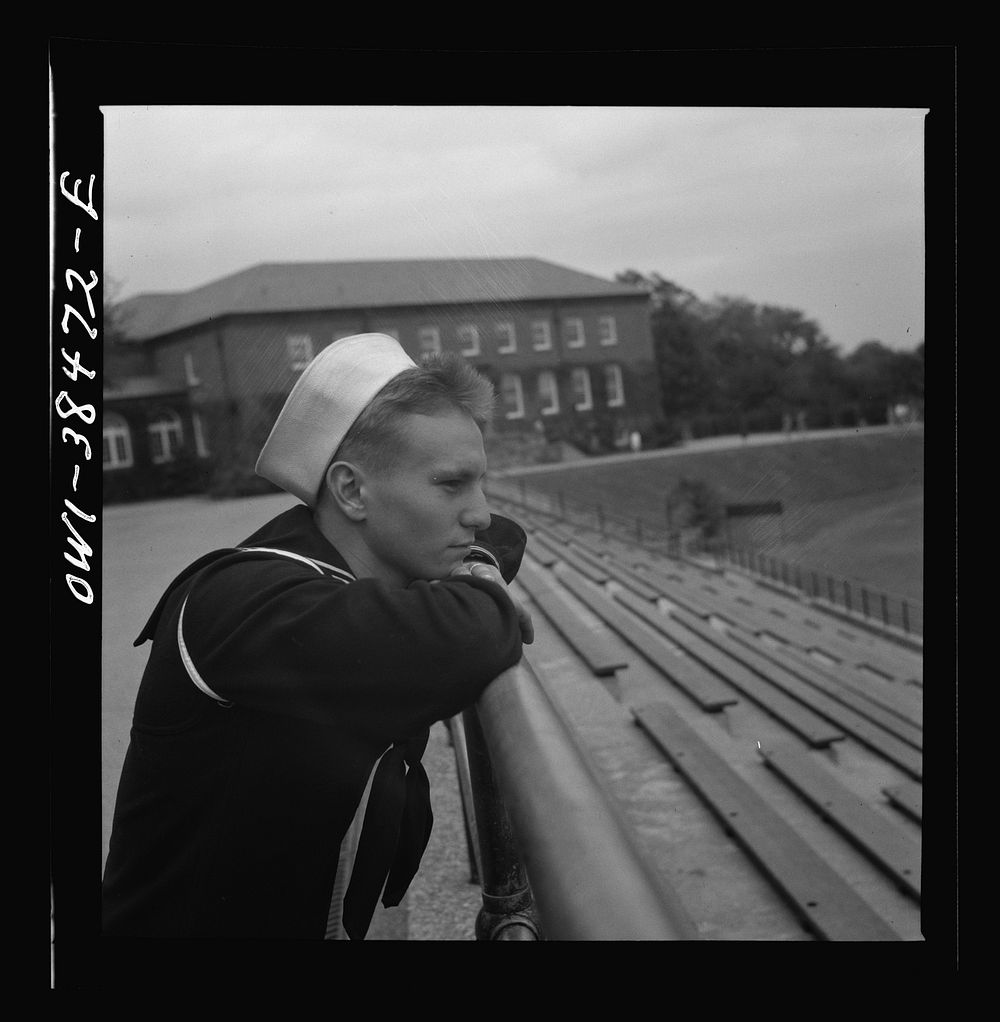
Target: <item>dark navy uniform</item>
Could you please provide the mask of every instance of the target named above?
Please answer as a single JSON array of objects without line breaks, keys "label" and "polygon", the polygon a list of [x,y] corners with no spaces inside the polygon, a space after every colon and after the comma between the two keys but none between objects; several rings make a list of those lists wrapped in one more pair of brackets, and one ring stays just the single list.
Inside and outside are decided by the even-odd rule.
[{"label": "dark navy uniform", "polygon": [[[438,582],[416,581],[403,588],[353,576],[345,561],[317,529],[308,508],[300,505],[278,516],[236,548],[207,554],[170,584],[135,645],[154,640],[139,690],[119,787],[103,887],[103,928],[108,936],[323,937],[340,847],[376,764],[355,872],[344,908],[350,935],[363,937],[388,870],[383,903],[397,905],[416,869],[432,826],[426,776],[419,761],[430,725],[467,709],[495,677],[521,659],[521,637],[516,611],[500,585],[469,575]],[[489,529],[478,534],[473,556],[490,561],[509,582],[520,564],[526,538],[518,525],[495,515]]]}]

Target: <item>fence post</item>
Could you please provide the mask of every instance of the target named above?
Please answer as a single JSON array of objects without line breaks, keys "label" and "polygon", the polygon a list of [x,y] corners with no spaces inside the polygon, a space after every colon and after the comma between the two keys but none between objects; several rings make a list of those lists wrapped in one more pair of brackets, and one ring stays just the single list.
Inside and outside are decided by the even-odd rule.
[{"label": "fence post", "polygon": [[828,575],[828,589],[829,599],[831,603],[836,604],[836,596],[835,592],[834,583],[832,577]]},{"label": "fence post", "polygon": [[[883,613],[883,620],[886,625],[889,625],[888,602],[885,592],[881,596],[882,609]],[[905,602],[903,606],[905,607]]]},{"label": "fence post", "polygon": [[846,580],[843,582],[843,586],[845,597],[845,608],[850,611],[852,609],[851,600],[851,593],[849,584]]},{"label": "fence post", "polygon": [[868,597],[867,590],[863,587],[861,587],[862,608],[864,617],[867,619],[869,615],[868,612]]}]

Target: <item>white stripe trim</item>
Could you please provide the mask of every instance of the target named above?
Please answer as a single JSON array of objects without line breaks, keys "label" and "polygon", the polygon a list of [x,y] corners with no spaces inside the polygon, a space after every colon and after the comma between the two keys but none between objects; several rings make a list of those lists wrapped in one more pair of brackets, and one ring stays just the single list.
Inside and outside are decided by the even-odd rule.
[{"label": "white stripe trim", "polygon": [[316,559],[312,559],[314,564],[333,572],[340,576],[347,581],[357,581],[356,577],[348,571],[346,570]]},{"label": "white stripe trim", "polygon": [[[222,706],[229,707],[233,705],[230,701],[225,700],[212,690],[202,678],[196,668],[184,641],[182,627],[184,610],[187,602],[186,596],[178,617],[177,638],[178,646],[183,665],[194,684],[204,693],[214,699]],[[236,549],[242,552],[258,552],[275,554],[299,561],[312,567],[321,575],[325,576],[323,568],[333,571],[338,581],[348,582],[356,580],[354,576],[340,568],[292,552],[277,548],[255,547],[251,548],[241,547]]]},{"label": "white stripe trim", "polygon": [[186,596],[179,613],[177,632],[177,639],[180,655],[185,668],[194,684],[204,693],[212,698],[226,708],[234,705],[215,693],[205,682],[200,675],[195,666],[184,641],[182,629],[184,610],[186,606],[187,598]]},{"label": "white stripe trim", "polygon": [[335,573],[345,581],[356,581],[355,577],[348,571],[321,561],[278,548],[255,547],[251,548],[240,547],[236,549],[242,552],[261,552],[277,554],[309,564],[322,574],[324,568]]},{"label": "white stripe trim", "polygon": [[294,559],[311,566],[322,575],[322,569],[311,559],[307,557],[287,551],[275,548],[264,548],[260,547],[248,548],[241,547],[236,549],[242,552],[261,552],[277,554],[283,556]]}]

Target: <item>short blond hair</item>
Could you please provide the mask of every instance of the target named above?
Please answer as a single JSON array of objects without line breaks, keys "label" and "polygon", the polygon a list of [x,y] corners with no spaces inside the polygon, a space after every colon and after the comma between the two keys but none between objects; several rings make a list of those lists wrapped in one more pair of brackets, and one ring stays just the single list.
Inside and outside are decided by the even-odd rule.
[{"label": "short blond hair", "polygon": [[492,417],[496,400],[495,390],[490,380],[468,365],[461,356],[451,353],[430,356],[421,364],[404,370],[388,382],[367,405],[346,433],[331,461],[354,461],[376,474],[390,471],[397,466],[403,438],[398,427],[403,414],[435,414],[458,412],[468,415],[483,430]]}]

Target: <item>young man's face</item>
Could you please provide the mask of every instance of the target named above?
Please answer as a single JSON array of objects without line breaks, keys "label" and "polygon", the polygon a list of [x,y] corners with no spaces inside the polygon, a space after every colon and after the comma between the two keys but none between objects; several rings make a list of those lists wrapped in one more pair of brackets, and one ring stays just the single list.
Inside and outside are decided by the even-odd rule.
[{"label": "young man's face", "polygon": [[489,527],[490,515],[482,488],[486,465],[482,434],[473,419],[457,411],[435,415],[405,414],[398,431],[403,440],[396,467],[384,473],[366,476],[363,485],[366,514],[361,531],[376,577],[404,585],[416,579],[443,579],[464,560],[476,531]]}]

